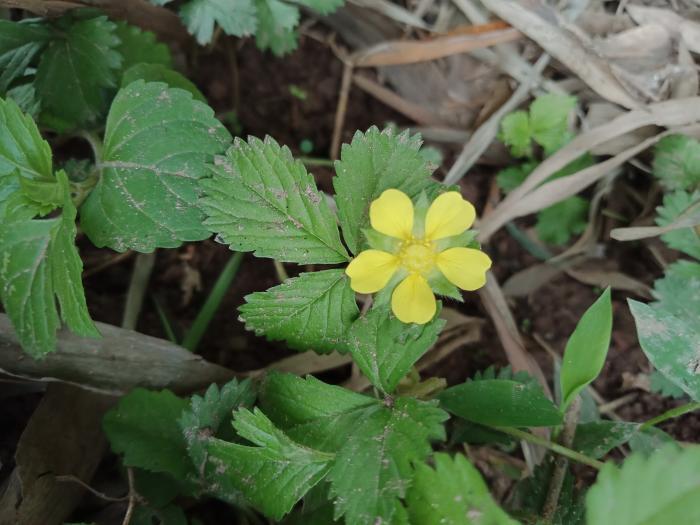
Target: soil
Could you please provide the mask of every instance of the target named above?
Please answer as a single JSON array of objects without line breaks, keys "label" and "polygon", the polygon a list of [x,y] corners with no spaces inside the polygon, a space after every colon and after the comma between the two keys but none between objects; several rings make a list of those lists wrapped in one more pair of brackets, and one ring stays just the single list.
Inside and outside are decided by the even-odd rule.
[{"label": "soil", "polygon": [[[189,73],[221,117],[235,110],[242,137],[270,135],[299,155],[302,141],[311,141],[314,150],[307,156],[328,158],[342,65],[326,46],[309,38],[301,38],[299,49],[282,60],[259,52],[251,41],[240,43],[237,47],[220,45],[207,54],[201,51]],[[156,300],[170,319],[177,335],[182,336],[191,324],[231,253],[227,247],[210,240],[187,244],[176,250],[160,250],[137,329],[152,336],[167,337],[155,306]],[[283,344],[269,342],[246,331],[236,312],[248,293],[264,290],[279,282],[272,262],[246,255],[235,280],[200,345],[199,352],[208,359],[241,372],[265,366],[290,354]],[[596,297],[596,290],[563,274],[528,297],[511,302],[529,348],[549,374],[552,362],[531,335],[537,333],[560,353],[579,318]],[[615,317],[613,343],[604,370],[594,386],[607,401],[635,391],[636,398],[616,411],[625,420],[642,421],[681,403],[638,389],[630,389],[621,378],[646,373],[651,369],[636,340],[634,322],[626,305],[627,293],[613,293]],[[125,258],[95,273],[100,264],[116,258],[118,254],[94,248],[83,236],[78,239],[87,274],[84,282],[89,309],[95,320],[119,325],[134,258]],[[456,351],[429,372],[455,383],[490,365],[508,364],[493,327],[487,322],[482,342]],[[411,123],[361,90],[352,88],[342,140],[349,143],[354,131],[393,122],[402,125]],[[15,403],[0,403],[0,419],[6,429],[0,442],[0,462],[4,463],[3,477],[11,465],[12,448],[40,396],[32,394]],[[485,248],[491,254],[500,281],[537,262],[506,232],[501,230]],[[640,246],[631,245],[622,247],[606,240],[606,257],[614,259],[621,270],[649,285],[663,273]],[[481,210],[486,203],[493,172],[478,167],[462,181],[464,194]],[[680,440],[696,441],[700,435],[700,415],[688,415],[660,426]],[[463,304],[450,304],[469,315],[486,316],[474,294]],[[218,516],[204,523],[220,522],[226,506],[213,503],[201,510],[200,516]],[[315,167],[310,169],[324,190],[330,191],[331,169]],[[304,101],[293,94],[291,88],[306,95]],[[290,265],[286,266],[291,275],[299,271]],[[454,152],[446,151],[448,166]],[[115,469],[108,459],[104,468]]]}]

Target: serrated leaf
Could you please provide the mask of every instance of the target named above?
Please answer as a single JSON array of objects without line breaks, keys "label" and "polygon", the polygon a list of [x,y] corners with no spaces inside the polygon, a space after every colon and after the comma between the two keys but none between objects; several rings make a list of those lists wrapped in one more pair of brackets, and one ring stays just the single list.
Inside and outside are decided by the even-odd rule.
[{"label": "serrated leaf", "polygon": [[141,468],[149,471],[167,473],[177,479],[184,480],[192,471],[192,465],[188,456],[185,440],[178,424],[178,419],[188,406],[187,400],[178,397],[168,390],[158,392],[137,388],[122,398],[117,406],[108,412],[103,419],[103,428],[110,442],[113,451],[118,454],[123,454],[123,465]]},{"label": "serrated leaf", "polygon": [[[658,216],[655,222],[660,226],[665,226],[670,224],[691,206],[700,201],[700,191],[696,191],[692,193],[681,191],[671,193],[667,193],[663,199],[663,205],[657,208]],[[660,237],[669,247],[681,251],[700,260],[700,235],[696,228],[689,227],[675,230],[664,234]]]},{"label": "serrated leaf", "polygon": [[158,41],[155,34],[149,31],[145,31],[137,27],[126,23],[127,22],[117,21],[115,29],[115,35],[119,38],[120,42],[116,49],[118,53],[122,56],[121,69],[122,73],[137,64],[147,63],[148,64],[158,64],[168,68],[172,66],[172,58],[168,46]]},{"label": "serrated leaf", "polygon": [[487,379],[468,382],[448,388],[439,395],[441,406],[450,412],[467,420],[490,426],[526,427],[553,426],[560,424],[562,420],[561,414],[554,404],[547,398],[539,385],[534,382],[522,383],[517,381],[502,379]]},{"label": "serrated leaf", "polygon": [[580,452],[585,455],[596,459],[601,458],[613,449],[626,443],[638,432],[640,424],[621,421],[612,421],[602,420],[577,425],[576,432],[572,448]]},{"label": "serrated leaf", "polygon": [[198,180],[208,174],[207,162],[226,148],[231,136],[215,117],[210,107],[192,99],[190,94],[162,83],[147,83],[138,80],[118,92],[107,118],[103,153],[100,161],[101,177],[81,208],[81,225],[92,242],[99,247],[106,246],[118,251],[134,250],[148,253],[158,247],[178,247],[182,242],[205,239],[210,234],[202,224],[203,214],[196,205],[199,194]]},{"label": "serrated leaf", "polygon": [[391,315],[388,310],[375,308],[354,322],[348,334],[349,345],[354,361],[376,388],[385,393],[392,393],[400,381],[422,355],[432,347],[445,323],[445,321],[436,316],[430,324],[406,326]]},{"label": "serrated leaf", "polygon": [[524,111],[515,111],[502,119],[500,127],[499,139],[508,147],[512,155],[517,158],[532,156],[531,136],[532,132],[528,114]]},{"label": "serrated leaf", "polygon": [[648,456],[669,445],[677,448],[681,448],[670,435],[656,427],[649,427],[641,430],[634,434],[630,439],[628,443],[632,452],[639,453]]},{"label": "serrated leaf", "polygon": [[255,0],[258,16],[258,25],[256,33],[256,44],[259,49],[264,51],[270,49],[276,56],[281,56],[297,48],[297,37],[295,29],[299,22],[300,15],[298,7],[291,5],[280,0]]},{"label": "serrated leaf", "polygon": [[347,525],[373,525],[377,523],[399,523],[396,518],[399,499],[404,497],[413,475],[412,463],[421,462],[432,452],[430,441],[445,439],[443,423],[447,418],[447,414],[436,406],[436,402],[424,402],[411,398],[397,398],[391,407],[376,406],[367,409],[351,433],[347,435],[345,444],[338,452],[329,476],[331,483],[331,496],[335,504],[335,519],[344,516]]},{"label": "serrated leaf", "polygon": [[660,307],[677,317],[692,323],[697,321],[697,313],[700,309],[700,263],[684,260],[679,260],[668,267],[663,278],[655,281],[652,294],[657,300]]},{"label": "serrated leaf", "polygon": [[85,337],[100,337],[98,332],[88,313],[81,278],[82,262],[74,243],[76,232],[75,220],[76,212],[68,192],[68,182],[64,172],[59,172],[58,177],[64,192],[63,210],[59,217],[42,220],[31,220],[25,215],[6,218],[0,226],[0,297],[24,350],[37,359],[55,349],[56,330],[61,326],[56,301],[60,306],[60,318],[74,332]]},{"label": "serrated leaf", "polygon": [[607,288],[599,298],[588,308],[579,321],[574,331],[567,342],[561,366],[560,381],[562,396],[561,408],[563,413],[582,389],[596,379],[603,368],[610,344],[612,329],[612,309],[610,288]]},{"label": "serrated leaf", "polygon": [[34,119],[38,119],[40,112],[41,104],[38,98],[33,84],[28,83],[15,86],[8,90],[6,94],[6,98],[14,100],[22,111]]},{"label": "serrated leaf", "polygon": [[681,319],[667,312],[661,307],[652,307],[630,299],[628,303],[635,321],[640,344],[645,354],[657,370],[686,392],[693,400],[700,401],[700,356],[698,345],[700,338],[700,332],[696,328],[695,323]]},{"label": "serrated leaf", "polygon": [[142,80],[146,82],[162,82],[173,88],[178,88],[190,92],[195,100],[205,103],[207,102],[204,96],[194,83],[179,73],[166,66],[160,64],[142,63],[137,63],[123,72],[121,83],[121,87],[125,87],[138,80]]},{"label": "serrated leaf", "polygon": [[346,352],[348,348],[346,333],[359,313],[354,294],[349,285],[349,280],[342,269],[336,269],[302,274],[264,292],[257,292],[246,296],[246,303],[240,307],[241,319],[246,323],[246,328],[260,334],[264,334],[271,340],[285,340],[290,348],[301,351],[313,350],[318,353],[327,353],[333,351]]},{"label": "serrated leaf", "polygon": [[434,456],[434,469],[425,464],[416,464],[416,472],[407,496],[407,502],[411,523],[415,525],[517,525],[516,521],[510,518],[492,499],[488,488],[477,469],[462,455],[458,454],[452,458],[448,454],[439,453]]},{"label": "serrated leaf", "polygon": [[692,190],[700,187],[700,142],[693,138],[682,135],[671,135],[664,138],[656,144],[654,151],[653,174],[667,190],[673,191],[680,190]]},{"label": "serrated leaf", "polygon": [[242,408],[235,414],[234,425],[240,436],[257,446],[247,446],[227,442],[214,438],[208,442],[206,472],[207,477],[219,487],[213,491],[217,495],[225,495],[229,488],[242,492],[251,503],[268,517],[278,520],[288,513],[304,494],[326,476],[334,455],[304,447],[293,441],[281,431],[257,408],[252,412]]},{"label": "serrated leaf", "polygon": [[685,397],[686,393],[679,387],[669,379],[657,370],[653,370],[649,375],[649,387],[650,391],[666,397],[677,399]]},{"label": "serrated leaf", "polygon": [[638,454],[634,454],[627,458],[620,468],[609,462],[600,470],[595,484],[589,489],[586,499],[587,521],[588,525],[662,525],[700,522],[700,447],[693,446],[682,450],[671,447],[665,448],[647,458]]},{"label": "serrated leaf", "polygon": [[529,110],[531,131],[533,140],[542,146],[546,155],[550,155],[569,141],[571,137],[567,129],[569,115],[576,105],[577,98],[566,95],[549,93],[536,98],[531,105]]},{"label": "serrated leaf", "polygon": [[31,21],[18,23],[7,20],[0,20],[0,96],[5,94],[15,80],[23,76],[28,67],[50,39],[50,32],[45,25]]},{"label": "serrated leaf", "polygon": [[539,238],[545,243],[558,246],[566,244],[572,236],[582,233],[586,228],[588,221],[588,217],[589,201],[579,196],[572,196],[539,212],[537,216],[536,231]]},{"label": "serrated leaf", "polygon": [[317,189],[314,179],[306,170],[301,161],[295,161],[287,147],[281,147],[269,136],[264,141],[251,137],[247,143],[237,138],[224,158],[219,158],[213,172],[213,177],[202,181],[205,197],[199,201],[207,216],[206,225],[235,251],[253,251],[256,256],[303,264],[314,263],[338,263],[347,261],[347,254],[340,240],[334,216],[323,197]]},{"label": "serrated leaf", "polygon": [[357,132],[349,145],[343,145],[340,159],[335,165],[337,176],[333,179],[339,218],[345,240],[352,253],[356,254],[362,249],[364,241],[362,231],[369,227],[369,204],[385,190],[392,188],[401,190],[412,198],[416,197],[423,191],[438,185],[430,176],[430,171],[419,150],[421,143],[420,135],[410,136],[407,131],[397,135],[389,128],[381,132],[376,127],[372,127],[365,133]]},{"label": "serrated leaf", "polygon": [[116,87],[117,72],[121,64],[121,57],[117,50],[119,39],[115,33],[116,25],[105,17],[72,20],[68,17],[59,20],[58,24],[54,29],[51,41],[42,55],[36,72],[35,87],[42,103],[42,120],[59,131],[65,131],[91,123],[104,113],[107,103],[106,90]]},{"label": "serrated leaf", "polygon": [[508,193],[521,185],[532,171],[537,167],[538,163],[534,162],[525,162],[521,164],[505,168],[499,171],[496,178],[498,186],[506,193]]},{"label": "serrated leaf", "polygon": [[210,43],[213,36],[215,24],[219,25],[227,35],[244,36],[254,33],[256,29],[256,10],[253,0],[189,0],[180,10],[180,14],[190,34],[194,35],[198,43],[202,45]]}]

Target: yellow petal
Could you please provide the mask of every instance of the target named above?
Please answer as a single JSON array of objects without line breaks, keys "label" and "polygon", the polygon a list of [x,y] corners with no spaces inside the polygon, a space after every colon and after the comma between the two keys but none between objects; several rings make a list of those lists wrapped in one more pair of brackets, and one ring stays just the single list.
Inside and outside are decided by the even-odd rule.
[{"label": "yellow petal", "polygon": [[402,239],[407,239],[411,237],[413,226],[413,218],[414,214],[412,200],[404,193],[395,189],[390,189],[383,192],[378,199],[374,200],[370,207],[370,221],[373,229],[389,236]]},{"label": "yellow petal", "polygon": [[378,291],[384,287],[391,278],[398,267],[399,262],[397,257],[384,251],[370,249],[362,252],[350,262],[345,271],[347,275],[351,278],[351,288],[358,293],[373,293]]},{"label": "yellow petal", "polygon": [[428,210],[426,217],[425,230],[426,239],[431,240],[435,240],[461,234],[471,226],[475,220],[476,214],[475,210],[472,204],[462,198],[461,194],[455,191],[444,193],[435,199]]},{"label": "yellow petal", "polygon": [[392,295],[392,310],[398,319],[405,323],[411,323],[424,324],[430,321],[434,316],[436,312],[436,302],[435,297],[427,281],[423,277],[418,274],[410,274],[397,286]]},{"label": "yellow petal", "polygon": [[482,287],[486,281],[486,272],[491,266],[491,260],[484,252],[475,249],[458,247],[446,250],[438,254],[436,258],[436,264],[445,277],[453,284],[464,290],[472,291]]}]

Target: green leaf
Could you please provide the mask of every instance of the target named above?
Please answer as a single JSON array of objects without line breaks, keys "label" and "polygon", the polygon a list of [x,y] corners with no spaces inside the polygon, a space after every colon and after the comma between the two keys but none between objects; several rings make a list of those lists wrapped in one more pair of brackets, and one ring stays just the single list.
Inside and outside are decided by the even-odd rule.
[{"label": "green leaf", "polygon": [[56,301],[60,307],[61,318],[72,331],[85,337],[100,337],[98,332],[88,313],[81,279],[82,262],[74,243],[76,232],[75,220],[76,211],[70,199],[67,179],[63,171],[57,175],[63,188],[64,201],[62,214],[58,217],[42,220],[30,220],[25,216],[6,218],[0,226],[0,297],[24,350],[37,359],[55,349],[56,331],[60,325]]},{"label": "green leaf", "polygon": [[0,96],[4,95],[10,88],[14,81],[23,76],[34,59],[44,47],[50,38],[50,32],[46,26],[33,20],[18,23],[7,20],[0,20]]},{"label": "green leaf", "polygon": [[530,120],[528,114],[524,111],[516,111],[507,115],[501,122],[499,138],[509,149],[512,155],[517,158],[532,156]]},{"label": "green leaf", "polygon": [[91,123],[104,113],[107,103],[106,90],[116,87],[117,71],[121,64],[121,57],[117,50],[119,39],[115,33],[116,25],[105,17],[77,20],[66,17],[59,20],[53,32],[53,38],[41,57],[36,74],[35,86],[42,103],[42,120],[59,131],[65,131]]},{"label": "green leaf", "polygon": [[110,442],[113,451],[118,454],[123,454],[123,465],[145,469],[150,471],[167,473],[178,479],[183,480],[192,472],[192,465],[188,457],[186,443],[177,421],[188,406],[187,401],[176,396],[168,390],[158,392],[137,388],[121,399],[118,405],[107,413],[103,420],[103,428]]},{"label": "green leaf", "polygon": [[[116,22],[115,35],[119,38],[120,42],[116,50],[122,56],[121,69],[122,73],[135,65],[144,63],[161,65],[166,68],[172,67],[172,58],[168,46],[158,41],[155,34],[149,31],[145,31],[121,21]],[[123,79],[121,84],[124,85]]]},{"label": "green leaf", "polygon": [[203,214],[196,205],[199,195],[198,180],[208,174],[207,162],[224,150],[230,139],[228,132],[214,117],[213,112],[208,106],[193,100],[189,93],[160,83],[137,81],[119,91],[112,105],[107,120],[100,179],[81,208],[81,224],[91,241],[100,248],[106,246],[118,251],[134,250],[148,253],[158,247],[177,248],[182,242],[205,239],[209,233],[202,223]]},{"label": "green leaf", "polygon": [[173,88],[178,88],[190,92],[195,100],[206,103],[206,99],[196,85],[178,72],[162,64],[138,63],[124,71],[121,82],[121,88],[125,87],[138,80],[142,80],[146,82],[162,82]]},{"label": "green leaf", "polygon": [[287,147],[281,147],[269,136],[263,141],[252,137],[247,143],[237,138],[224,159],[218,159],[212,178],[201,182],[206,196],[199,202],[208,216],[205,224],[235,251],[253,251],[256,256],[303,264],[314,263],[338,263],[347,261],[347,254],[340,240],[335,219],[322,195],[317,189],[314,179],[306,170],[301,161],[295,161]]},{"label": "green leaf", "polygon": [[695,323],[676,317],[660,307],[652,307],[636,301],[628,300],[629,307],[635,319],[637,332],[642,349],[655,368],[690,396],[694,401],[700,401],[700,357],[697,344],[700,339],[700,332],[696,327],[697,317]]},{"label": "green leaf", "polygon": [[408,372],[415,363],[435,342],[445,322],[437,316],[428,324],[407,326],[389,314],[388,310],[375,308],[354,322],[348,336],[350,348],[354,361],[376,388],[385,393],[392,393],[400,381]]},{"label": "green leaf", "polygon": [[536,231],[539,238],[545,243],[555,245],[565,245],[573,235],[579,234],[585,231],[588,221],[588,217],[589,201],[578,196],[572,196],[539,212],[537,216]]},{"label": "green leaf", "polygon": [[498,186],[506,193],[510,192],[521,185],[532,171],[537,167],[538,163],[534,162],[525,162],[521,164],[505,168],[499,171],[496,178]]},{"label": "green leaf", "polygon": [[568,116],[575,107],[577,102],[576,98],[571,96],[551,93],[536,98],[530,106],[530,123],[533,140],[542,146],[546,155],[552,154],[569,141],[572,137],[568,131]]},{"label": "green leaf", "polygon": [[396,398],[392,407],[378,405],[367,409],[354,428],[345,438],[345,444],[338,452],[329,476],[331,483],[331,496],[335,503],[335,519],[344,516],[347,525],[372,525],[378,523],[399,523],[396,517],[399,498],[403,498],[413,476],[412,464],[421,462],[432,452],[430,441],[445,439],[443,423],[447,418],[447,414],[438,408],[435,402],[422,402],[412,398]]},{"label": "green leaf", "polygon": [[28,83],[15,86],[7,91],[7,98],[14,100],[23,112],[35,119],[39,117],[41,105],[40,101],[38,98],[33,84]]},{"label": "green leaf", "polygon": [[634,434],[629,441],[629,445],[632,452],[639,453],[649,457],[663,447],[671,445],[680,448],[680,447],[670,435],[656,427],[648,427]]},{"label": "green leaf", "polygon": [[180,9],[180,14],[190,34],[194,35],[197,41],[201,46],[210,43],[213,36],[215,24],[219,25],[227,35],[246,36],[255,32],[256,28],[256,10],[253,0],[190,0]]},{"label": "green leaf", "polygon": [[[663,205],[657,208],[658,216],[655,222],[660,226],[665,226],[670,224],[693,204],[700,200],[700,191],[696,191],[692,193],[682,191],[678,191],[673,193],[667,193],[663,199]],[[700,260],[700,235],[696,228],[689,227],[675,230],[664,234],[660,237],[669,247],[681,251]]]},{"label": "green leaf", "polygon": [[336,10],[344,4],[344,0],[290,0],[293,2],[310,8],[318,12],[323,15],[330,14]]},{"label": "green leaf", "polygon": [[327,475],[334,455],[304,447],[293,441],[281,431],[257,408],[252,412],[242,408],[235,414],[234,425],[239,435],[258,446],[246,446],[227,442],[214,438],[209,441],[205,475],[219,487],[213,491],[218,496],[225,495],[229,488],[242,492],[251,503],[268,517],[279,520],[315,485]]},{"label": "green leaf", "polygon": [[563,413],[569,405],[583,388],[596,379],[603,367],[610,344],[612,328],[612,308],[610,291],[608,287],[592,306],[588,308],[579,321],[566,346],[561,367],[560,382],[562,394],[561,409]]},{"label": "green leaf", "polygon": [[258,14],[258,25],[256,33],[256,44],[259,49],[264,51],[270,49],[276,56],[281,56],[297,48],[297,36],[295,29],[299,22],[300,15],[297,7],[278,0],[255,0]]},{"label": "green leaf", "polygon": [[650,386],[649,384],[650,391],[666,397],[677,399],[685,397],[686,393],[679,387],[664,375],[657,370],[653,370],[649,376]]},{"label": "green leaf", "polygon": [[573,448],[585,455],[596,459],[601,458],[613,449],[626,443],[638,432],[639,424],[630,422],[601,420],[593,422],[579,424],[576,429],[575,438],[573,444]]},{"label": "green leaf", "polygon": [[587,521],[588,525],[663,525],[700,522],[700,447],[694,446],[681,450],[671,446],[663,449],[647,458],[638,454],[634,454],[627,458],[620,468],[608,462],[599,473],[595,484],[589,489],[586,499]]},{"label": "green leaf", "polygon": [[535,382],[522,383],[518,381],[501,379],[488,379],[484,380],[474,380],[448,388],[439,395],[441,406],[450,412],[467,420],[490,426],[524,427],[553,426],[560,424],[562,420],[562,415],[553,403],[547,398],[539,385]]},{"label": "green leaf", "polygon": [[271,340],[285,340],[290,348],[301,351],[312,350],[318,353],[326,353],[336,350],[345,353],[348,349],[346,333],[359,313],[354,294],[349,285],[349,280],[342,269],[335,269],[308,273],[304,273],[264,292],[257,292],[246,296],[246,303],[240,307],[241,317],[249,330],[254,330],[259,334],[264,334]]},{"label": "green leaf", "polygon": [[668,267],[663,278],[655,281],[652,294],[657,300],[659,306],[671,314],[690,323],[697,323],[697,313],[700,309],[700,263],[686,260],[679,260]]},{"label": "green leaf", "polygon": [[517,525],[516,521],[512,519],[493,501],[488,488],[477,469],[461,454],[451,457],[444,453],[439,453],[434,456],[435,469],[425,464],[416,464],[416,472],[407,496],[407,502],[411,523],[415,525]]},{"label": "green leaf", "polygon": [[357,132],[349,145],[343,145],[340,160],[335,163],[337,176],[333,179],[339,218],[345,240],[352,253],[356,254],[362,249],[364,241],[362,231],[369,227],[369,204],[386,189],[397,188],[415,199],[421,192],[438,184],[430,176],[430,171],[419,150],[421,143],[420,135],[410,136],[407,131],[397,135],[389,128],[381,132],[376,127],[372,127],[365,133]]},{"label": "green leaf", "polygon": [[669,135],[658,142],[654,151],[653,174],[657,177],[664,188],[671,191],[682,190],[692,190],[700,187],[700,142],[688,136],[680,135]]}]

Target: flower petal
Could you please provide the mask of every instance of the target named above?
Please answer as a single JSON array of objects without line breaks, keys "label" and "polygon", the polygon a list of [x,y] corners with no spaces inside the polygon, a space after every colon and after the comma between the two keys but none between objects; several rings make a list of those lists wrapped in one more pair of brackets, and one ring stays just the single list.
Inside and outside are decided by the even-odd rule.
[{"label": "flower petal", "polygon": [[424,324],[430,321],[434,316],[436,312],[436,302],[435,297],[426,279],[418,274],[410,274],[397,286],[392,295],[392,310],[398,319],[405,323],[411,323]]},{"label": "flower petal", "polygon": [[472,204],[462,198],[459,192],[454,191],[444,193],[435,199],[428,210],[426,218],[425,229],[425,237],[429,240],[435,240],[460,234],[469,228],[473,223],[476,217],[476,213]]},{"label": "flower petal", "polygon": [[379,198],[373,201],[370,207],[370,221],[373,229],[389,236],[402,239],[406,239],[410,238],[412,234],[414,213],[412,200],[404,193],[395,189],[390,189],[384,191]]},{"label": "flower petal", "polygon": [[363,251],[351,261],[345,271],[347,275],[351,278],[351,287],[355,292],[362,293],[373,293],[378,291],[386,285],[398,268],[399,262],[397,257],[389,253],[373,249]]},{"label": "flower petal", "polygon": [[472,291],[482,287],[486,281],[486,272],[491,266],[492,262],[488,255],[479,250],[475,249],[459,247],[446,250],[438,254],[436,258],[436,264],[445,277],[453,284],[464,290]]}]

